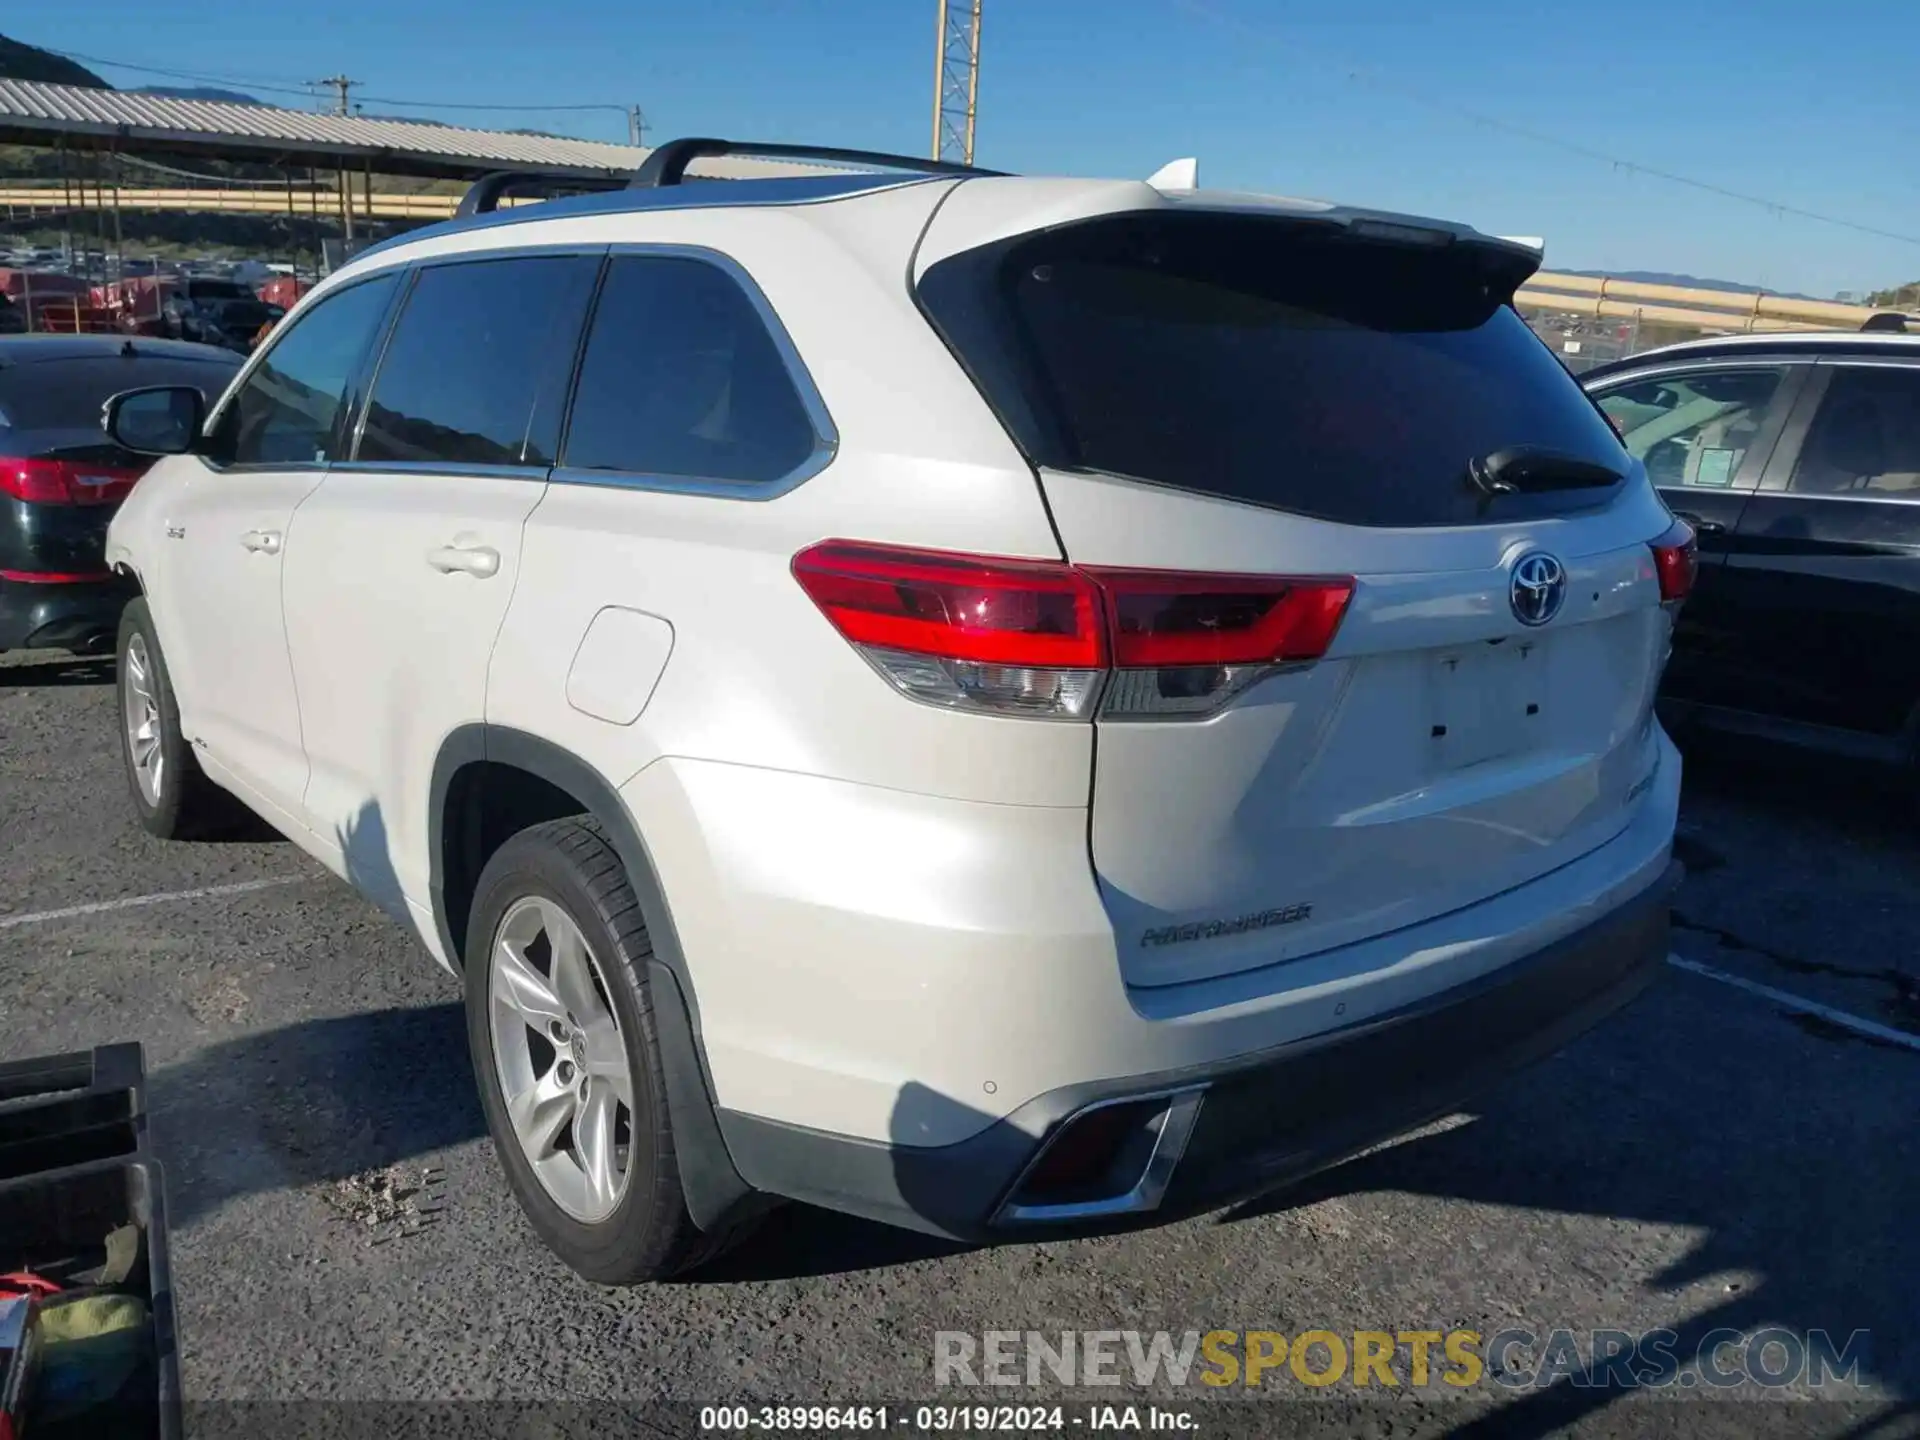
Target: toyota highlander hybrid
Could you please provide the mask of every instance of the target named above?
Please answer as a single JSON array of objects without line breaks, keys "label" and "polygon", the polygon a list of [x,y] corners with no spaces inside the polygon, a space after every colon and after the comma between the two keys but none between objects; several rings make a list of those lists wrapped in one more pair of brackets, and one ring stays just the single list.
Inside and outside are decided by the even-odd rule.
[{"label": "toyota highlander hybrid", "polygon": [[372,248],[307,295],[216,404],[183,387],[119,395],[106,422],[126,446],[164,454],[111,523],[109,561],[139,588],[119,628],[121,718],[133,806],[158,836],[202,834],[235,797],[403,922],[466,986],[471,1059],[502,1167],[541,1237],[582,1275],[623,1283],[696,1264],[784,1196],[965,1240],[1031,1237],[1196,1211],[1265,1190],[1430,1119],[1638,994],[1664,959],[1680,764],[1652,709],[1694,547],[1601,414],[1509,305],[1539,252],[1459,225],[1304,201],[1133,182],[1027,177],[840,151],[808,177],[680,183],[699,157],[755,148],[686,140],[658,148],[626,188],[499,209],[500,184],[481,182],[458,219]]}]

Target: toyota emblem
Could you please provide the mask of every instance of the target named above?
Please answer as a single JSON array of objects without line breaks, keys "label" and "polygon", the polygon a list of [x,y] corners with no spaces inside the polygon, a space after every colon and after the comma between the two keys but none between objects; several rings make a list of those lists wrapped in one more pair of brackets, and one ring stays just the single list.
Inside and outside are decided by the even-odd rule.
[{"label": "toyota emblem", "polygon": [[1516,618],[1526,626],[1539,626],[1548,623],[1559,613],[1566,595],[1566,573],[1561,561],[1548,553],[1535,551],[1522,556],[1514,565],[1510,585],[1510,604]]}]

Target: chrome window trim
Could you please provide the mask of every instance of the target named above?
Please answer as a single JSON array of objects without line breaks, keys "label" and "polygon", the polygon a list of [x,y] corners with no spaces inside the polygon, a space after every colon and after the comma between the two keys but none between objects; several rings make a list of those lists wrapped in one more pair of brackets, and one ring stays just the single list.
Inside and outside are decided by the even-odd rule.
[{"label": "chrome window trim", "polygon": [[[1789,489],[1762,492],[1772,498],[1798,501],[1807,500],[1850,503],[1869,503],[1908,506],[1920,505],[1920,492],[1910,497],[1864,491],[1860,492],[1839,493],[1800,491]],[[1920,546],[1920,538],[1915,543]]]},{"label": "chrome window trim", "polygon": [[1899,369],[1908,370],[1920,368],[1920,352],[1911,355],[1893,356],[1881,356],[1850,354],[1838,354],[1820,357],[1818,363],[1824,367],[1839,368]]},{"label": "chrome window trim", "polygon": [[1612,372],[1583,387],[1597,400],[1618,387],[1644,381],[1707,371],[1725,371],[1782,368],[1798,365],[1809,366],[1820,363],[1815,356],[1788,356],[1773,354],[1695,360],[1683,363],[1676,362],[1656,363],[1630,370]]},{"label": "chrome window trim", "polygon": [[442,462],[394,462],[354,460],[335,462],[327,467],[329,471],[346,474],[363,473],[384,473],[400,475],[438,475],[472,478],[511,478],[545,481],[549,468],[543,465]]}]

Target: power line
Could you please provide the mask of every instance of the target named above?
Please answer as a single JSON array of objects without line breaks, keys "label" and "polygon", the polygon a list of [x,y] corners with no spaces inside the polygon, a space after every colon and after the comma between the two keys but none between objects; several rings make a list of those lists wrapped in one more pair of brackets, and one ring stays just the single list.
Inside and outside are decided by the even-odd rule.
[{"label": "power line", "polygon": [[[319,81],[297,83],[235,76],[218,76],[129,63],[74,52],[48,50],[53,54],[78,62],[137,73],[191,81],[205,85],[231,86],[314,99],[317,85],[338,87],[340,77]],[[630,107],[609,102],[564,104],[559,105],[445,102],[414,100],[363,95],[355,104],[375,104],[426,110],[456,110],[509,113],[543,113],[612,111],[625,115]]]},{"label": "power line", "polygon": [[225,86],[244,86],[249,89],[299,95],[310,98],[314,95],[311,87],[297,82],[284,83],[255,78],[225,77],[129,63],[72,52],[48,49],[50,53],[78,62],[142,74],[156,75],[167,78],[190,80],[201,84]]},{"label": "power line", "polygon": [[[1906,234],[1745,192],[1619,156],[1561,137],[1463,107],[1339,59],[1322,55],[1318,59],[1338,66],[1350,80],[1393,93],[1437,112],[1607,164],[1616,170],[1638,174],[1765,209],[1773,213],[1806,219],[1879,238],[1920,246],[1920,236]],[[1269,41],[1277,38],[1238,18],[1221,12],[1203,0],[1173,0],[1177,7],[1222,27],[1237,30],[1242,36]],[[1303,52],[1289,41],[1288,48],[1295,54]]]},{"label": "power line", "polygon": [[360,83],[342,74],[335,75],[311,82],[317,88],[331,88],[337,92],[337,113],[344,118],[352,113],[350,98],[351,88]]}]

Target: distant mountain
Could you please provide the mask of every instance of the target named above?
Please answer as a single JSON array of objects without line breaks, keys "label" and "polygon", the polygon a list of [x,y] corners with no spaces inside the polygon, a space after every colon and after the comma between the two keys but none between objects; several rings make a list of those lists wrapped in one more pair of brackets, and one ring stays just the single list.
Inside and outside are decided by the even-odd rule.
[{"label": "distant mountain", "polygon": [[209,87],[180,87],[153,85],[140,87],[127,93],[139,94],[184,100],[206,101],[233,104],[260,106],[269,103],[239,92]]},{"label": "distant mountain", "polygon": [[1773,291],[1757,285],[1698,277],[1690,275],[1667,272],[1577,270],[1562,272],[1592,278],[1609,278],[1631,282],[1720,291],[1752,293],[1758,291],[1793,299],[1816,299],[1821,298],[1790,292]]},{"label": "distant mountain", "polygon": [[0,35],[0,78],[102,89],[112,89],[106,81],[83,66],[60,55]]}]

